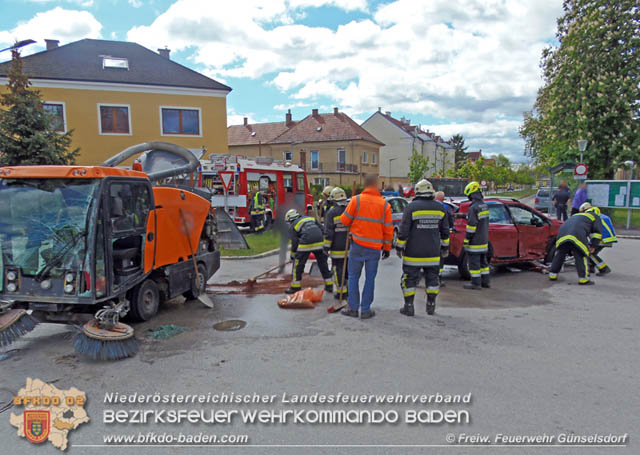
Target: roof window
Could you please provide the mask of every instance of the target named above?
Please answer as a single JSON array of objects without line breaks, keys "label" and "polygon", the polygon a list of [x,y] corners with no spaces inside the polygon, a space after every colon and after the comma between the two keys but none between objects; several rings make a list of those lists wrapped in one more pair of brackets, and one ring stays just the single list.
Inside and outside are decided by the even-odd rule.
[{"label": "roof window", "polygon": [[118,58],[107,56],[103,56],[103,69],[108,68],[124,69],[129,70],[128,59],[126,58]]}]

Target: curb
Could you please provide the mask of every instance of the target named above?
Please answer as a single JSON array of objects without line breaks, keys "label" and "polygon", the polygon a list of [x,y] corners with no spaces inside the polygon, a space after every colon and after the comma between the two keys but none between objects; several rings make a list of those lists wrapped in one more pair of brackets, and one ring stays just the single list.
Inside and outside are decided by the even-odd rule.
[{"label": "curb", "polygon": [[266,257],[274,255],[279,253],[280,249],[281,248],[275,248],[277,249],[270,250],[256,255],[248,256],[221,256],[221,259],[228,260],[240,260],[257,259]]},{"label": "curb", "polygon": [[639,240],[640,240],[640,235],[627,235],[623,234],[621,235],[617,235],[618,238],[626,239]]}]

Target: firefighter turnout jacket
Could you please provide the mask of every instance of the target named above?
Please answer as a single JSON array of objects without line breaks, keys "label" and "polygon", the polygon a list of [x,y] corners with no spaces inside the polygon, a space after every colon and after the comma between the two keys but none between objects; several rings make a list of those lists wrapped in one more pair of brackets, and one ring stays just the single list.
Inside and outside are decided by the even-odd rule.
[{"label": "firefighter turnout jacket", "polygon": [[600,215],[602,226],[602,236],[601,245],[609,245],[618,242],[614,227],[610,217],[604,213]]},{"label": "firefighter turnout jacket", "polygon": [[413,266],[430,266],[439,267],[441,252],[441,248],[449,248],[449,224],[447,215],[442,204],[434,200],[418,196],[407,205],[404,211],[398,234],[397,249],[404,249],[403,264]]},{"label": "firefighter turnout jacket", "polygon": [[324,247],[329,249],[330,256],[333,258],[344,258],[346,253],[346,243],[348,232],[348,227],[343,224],[340,220],[341,215],[346,209],[346,205],[336,205],[327,212],[325,219],[325,228]]},{"label": "firefighter turnout jacket", "polygon": [[489,231],[489,209],[483,200],[482,194],[478,191],[470,195],[471,202],[467,214],[468,215],[464,245],[465,250],[470,253],[488,253]]},{"label": "firefighter turnout jacket", "polygon": [[354,242],[367,248],[373,249],[390,251],[392,246],[393,234],[393,227],[391,209],[389,204],[375,187],[371,187],[365,189],[362,193],[351,199],[340,219],[343,225],[350,226],[351,235]]},{"label": "firefighter turnout jacket", "polygon": [[322,220],[326,220],[326,214],[335,206],[333,201],[329,199],[324,199],[319,205],[319,215],[321,219]]},{"label": "firefighter turnout jacket", "polygon": [[261,192],[257,191],[251,199],[250,206],[250,214],[254,216],[264,214],[265,207],[264,206],[264,198]]},{"label": "firefighter turnout jacket", "polygon": [[320,225],[314,218],[306,216],[300,216],[291,221],[290,225],[291,253],[319,250],[323,250],[323,238],[322,229]]},{"label": "firefighter turnout jacket", "polygon": [[566,221],[562,225],[559,230],[557,236],[556,247],[558,247],[566,242],[571,242],[586,256],[590,254],[589,247],[596,248],[598,247],[602,238],[602,224],[600,218],[595,213],[585,212],[581,212],[573,215]]}]

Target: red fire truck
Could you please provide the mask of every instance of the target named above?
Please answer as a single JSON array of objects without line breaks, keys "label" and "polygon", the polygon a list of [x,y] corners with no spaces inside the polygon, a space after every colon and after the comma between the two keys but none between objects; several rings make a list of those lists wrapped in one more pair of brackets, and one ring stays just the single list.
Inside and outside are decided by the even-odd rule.
[{"label": "red fire truck", "polygon": [[[229,214],[237,225],[248,226],[250,222],[249,205],[249,198],[253,189],[259,189],[265,197],[265,221],[267,225],[275,219],[276,211],[283,209],[296,208],[306,214],[312,212],[313,202],[313,197],[308,188],[306,172],[300,167],[289,162],[263,157],[250,158],[236,155],[210,155],[210,159],[201,161],[201,169],[199,177],[199,186],[208,188],[215,194],[212,198],[212,205],[216,207],[226,207]],[[226,196],[224,186],[219,174],[220,170],[234,172]]]}]

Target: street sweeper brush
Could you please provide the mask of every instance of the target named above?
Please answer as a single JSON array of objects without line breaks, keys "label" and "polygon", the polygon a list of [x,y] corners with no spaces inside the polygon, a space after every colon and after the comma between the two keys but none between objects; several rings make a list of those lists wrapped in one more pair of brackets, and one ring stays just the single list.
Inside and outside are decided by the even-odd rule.
[{"label": "street sweeper brush", "polygon": [[137,352],[139,343],[134,336],[134,329],[128,325],[119,322],[110,328],[101,327],[100,323],[97,319],[92,319],[83,326],[81,330],[74,336],[74,347],[77,352],[93,360],[118,360],[133,356]]},{"label": "street sweeper brush", "polygon": [[1,314],[0,315],[0,347],[8,346],[10,344],[20,337],[33,330],[39,322],[36,319],[30,315],[23,309],[13,309]]}]

